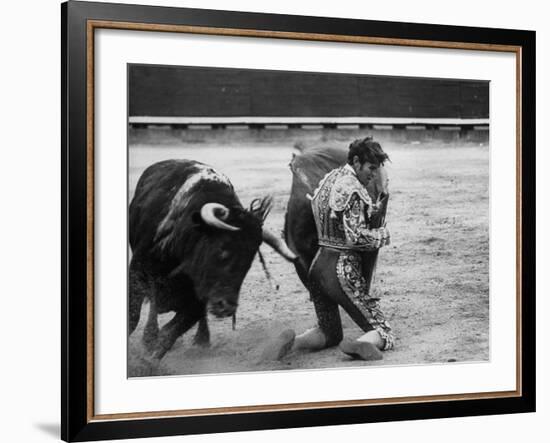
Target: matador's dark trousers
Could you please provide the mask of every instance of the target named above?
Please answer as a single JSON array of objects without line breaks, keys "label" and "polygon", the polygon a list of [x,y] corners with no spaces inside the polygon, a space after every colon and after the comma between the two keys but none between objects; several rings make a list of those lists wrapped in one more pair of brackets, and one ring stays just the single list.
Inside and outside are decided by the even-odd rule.
[{"label": "matador's dark trousers", "polygon": [[393,349],[394,339],[391,328],[379,306],[379,299],[370,296],[370,287],[377,257],[377,251],[361,252],[346,250],[339,250],[321,246],[312,263],[309,273],[309,287],[317,316],[319,327],[326,337],[328,347],[337,345],[344,338],[339,310],[340,305],[360,328],[366,332],[373,330],[377,330],[385,342],[384,350]]}]

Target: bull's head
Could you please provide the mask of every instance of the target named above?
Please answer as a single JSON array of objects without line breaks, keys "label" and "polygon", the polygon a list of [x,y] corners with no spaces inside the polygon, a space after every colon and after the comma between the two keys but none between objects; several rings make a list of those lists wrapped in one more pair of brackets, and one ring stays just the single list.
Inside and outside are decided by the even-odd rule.
[{"label": "bull's head", "polygon": [[264,227],[263,223],[271,207],[272,199],[268,197],[253,201],[249,209],[245,209],[240,206],[227,207],[219,203],[205,203],[194,218],[195,225],[200,233],[196,238],[196,243],[193,249],[193,263],[187,263],[187,270],[193,281],[196,293],[201,301],[206,302],[210,312],[219,317],[231,316],[236,311],[241,286],[262,241],[268,244],[283,257],[290,261],[296,260],[296,256],[290,251],[284,241]]}]

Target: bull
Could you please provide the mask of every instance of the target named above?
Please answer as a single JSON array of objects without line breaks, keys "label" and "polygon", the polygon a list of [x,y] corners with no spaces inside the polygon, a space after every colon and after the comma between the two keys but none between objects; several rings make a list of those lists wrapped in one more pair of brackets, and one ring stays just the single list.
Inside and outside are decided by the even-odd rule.
[{"label": "bull", "polygon": [[[237,309],[240,287],[263,240],[291,262],[295,257],[282,240],[262,226],[271,206],[271,198],[255,199],[247,210],[242,206],[229,179],[209,166],[192,160],[166,160],[148,167],[140,177],[129,210],[129,241],[132,253],[129,269],[129,335],[134,331],[139,321],[142,304],[146,298],[150,303],[149,314],[142,339],[153,361],[160,361],[176,340],[199,321],[196,342],[209,343],[207,312],[221,318],[234,315]],[[176,315],[159,330],[157,315],[173,311]]]},{"label": "bull", "polygon": [[[323,147],[319,148],[303,148],[299,154],[294,154],[290,164],[292,175],[292,182],[290,195],[285,216],[284,236],[286,243],[292,252],[298,257],[294,263],[298,275],[304,286],[308,289],[308,272],[319,247],[317,233],[311,206],[311,202],[308,196],[312,196],[320,181],[328,172],[343,165],[347,162],[347,150],[333,147]],[[367,187],[369,194],[379,209],[372,216],[370,222],[370,228],[380,227],[384,224],[389,196],[387,171],[382,165]],[[373,251],[364,254],[364,259],[369,261],[364,263],[364,268],[370,272],[365,277],[370,285],[372,280],[379,251]]]}]

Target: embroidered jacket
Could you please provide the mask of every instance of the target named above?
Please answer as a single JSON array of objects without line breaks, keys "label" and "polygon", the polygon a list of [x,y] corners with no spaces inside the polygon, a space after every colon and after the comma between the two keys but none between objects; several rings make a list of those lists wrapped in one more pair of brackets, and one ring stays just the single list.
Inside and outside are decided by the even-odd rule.
[{"label": "embroidered jacket", "polygon": [[346,165],[330,172],[322,179],[312,198],[312,208],[319,239],[319,245],[342,249],[362,251],[375,250],[390,243],[389,231],[384,227],[371,229],[368,224],[373,211],[377,210],[367,190],[361,183],[350,165]]}]

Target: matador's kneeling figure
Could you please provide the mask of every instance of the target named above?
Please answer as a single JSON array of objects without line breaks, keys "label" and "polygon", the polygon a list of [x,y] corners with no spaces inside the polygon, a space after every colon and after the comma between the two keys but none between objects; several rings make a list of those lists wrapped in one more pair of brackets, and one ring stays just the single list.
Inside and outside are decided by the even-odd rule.
[{"label": "matador's kneeling figure", "polygon": [[[389,158],[378,143],[369,138],[354,141],[350,146],[347,164],[331,171],[321,180],[311,199],[312,208],[318,236],[319,248],[309,270],[308,284],[319,325],[297,336],[286,334],[294,341],[287,349],[300,349],[319,350],[339,344],[341,350],[352,357],[367,360],[377,360],[382,358],[382,352],[394,348],[394,334],[380,306],[380,300],[371,294],[371,286],[379,249],[390,243],[390,235],[385,223],[385,216],[388,198],[386,173],[383,165]],[[356,340],[344,339],[339,307],[343,308],[360,328],[365,332]],[[383,193],[372,184],[385,180]]]}]

